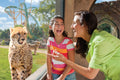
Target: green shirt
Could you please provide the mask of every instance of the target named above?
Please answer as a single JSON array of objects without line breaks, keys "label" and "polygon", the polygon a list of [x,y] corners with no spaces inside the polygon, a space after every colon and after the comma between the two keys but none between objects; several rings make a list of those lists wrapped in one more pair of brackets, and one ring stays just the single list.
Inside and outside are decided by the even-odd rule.
[{"label": "green shirt", "polygon": [[120,40],[112,35],[104,31],[101,31],[95,30],[92,35],[90,41],[88,45],[89,49],[88,53],[86,57],[86,58],[89,63],[89,67],[96,69],[99,69],[104,72],[105,76],[106,76],[106,80],[120,80]]}]

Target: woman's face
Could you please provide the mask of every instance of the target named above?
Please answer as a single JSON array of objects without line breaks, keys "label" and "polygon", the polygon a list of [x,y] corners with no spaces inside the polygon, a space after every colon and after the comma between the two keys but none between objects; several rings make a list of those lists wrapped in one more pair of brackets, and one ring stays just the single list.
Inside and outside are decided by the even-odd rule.
[{"label": "woman's face", "polygon": [[84,32],[84,26],[80,24],[80,19],[79,21],[80,17],[79,15],[75,15],[73,21],[71,28],[73,29],[74,37],[82,37],[84,33],[83,30]]},{"label": "woman's face", "polygon": [[62,36],[62,34],[64,30],[64,23],[62,19],[55,19],[53,26],[52,24],[52,29],[53,31],[55,36]]}]

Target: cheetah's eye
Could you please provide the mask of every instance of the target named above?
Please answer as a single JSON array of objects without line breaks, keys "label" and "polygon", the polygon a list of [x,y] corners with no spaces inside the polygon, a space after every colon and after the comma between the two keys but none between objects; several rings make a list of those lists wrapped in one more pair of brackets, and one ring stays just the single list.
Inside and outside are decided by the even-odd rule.
[{"label": "cheetah's eye", "polygon": [[17,33],[17,35],[20,35],[20,33]]},{"label": "cheetah's eye", "polygon": [[26,33],[23,34],[26,35]]}]

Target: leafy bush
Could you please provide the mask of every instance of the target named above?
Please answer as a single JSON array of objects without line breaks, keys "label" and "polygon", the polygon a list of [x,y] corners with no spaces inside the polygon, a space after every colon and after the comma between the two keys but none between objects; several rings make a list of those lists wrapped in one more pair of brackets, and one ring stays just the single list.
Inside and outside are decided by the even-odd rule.
[{"label": "leafy bush", "polygon": [[5,40],[2,40],[1,45],[5,45]]}]

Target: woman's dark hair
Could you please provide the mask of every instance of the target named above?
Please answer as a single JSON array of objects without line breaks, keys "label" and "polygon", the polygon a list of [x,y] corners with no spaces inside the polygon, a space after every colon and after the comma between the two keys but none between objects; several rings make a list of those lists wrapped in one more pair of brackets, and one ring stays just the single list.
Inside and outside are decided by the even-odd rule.
[{"label": "woman's dark hair", "polygon": [[[79,20],[81,25],[86,25],[88,32],[88,34],[92,35],[93,32],[96,28],[97,30],[97,19],[94,13],[90,12],[86,10],[82,10],[79,12],[75,12],[75,15],[79,15],[80,16]],[[87,57],[86,56],[85,52],[86,53],[88,49],[88,43],[82,38],[77,38],[76,51],[76,53],[80,53],[83,57]]]},{"label": "woman's dark hair", "polygon": [[[48,25],[52,26],[54,24],[55,20],[55,19],[59,19],[63,20],[64,23],[64,21],[63,17],[59,16],[61,15],[56,15],[50,20],[50,24]],[[49,30],[49,37],[55,37],[54,34],[55,33],[51,30]],[[64,37],[67,37],[67,34],[64,30],[62,34]]]}]

